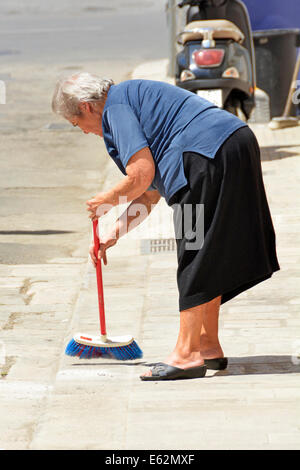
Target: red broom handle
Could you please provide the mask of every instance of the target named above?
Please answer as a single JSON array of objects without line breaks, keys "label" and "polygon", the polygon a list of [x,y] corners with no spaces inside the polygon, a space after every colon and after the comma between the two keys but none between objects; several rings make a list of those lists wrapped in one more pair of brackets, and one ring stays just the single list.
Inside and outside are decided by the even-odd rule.
[{"label": "red broom handle", "polygon": [[101,335],[104,336],[106,335],[106,326],[105,317],[104,300],[103,285],[102,274],[101,259],[98,259],[98,255],[100,244],[99,237],[97,233],[98,223],[98,219],[93,221],[94,250],[94,252],[97,259],[96,272],[97,281],[98,295],[99,312],[100,326]]}]

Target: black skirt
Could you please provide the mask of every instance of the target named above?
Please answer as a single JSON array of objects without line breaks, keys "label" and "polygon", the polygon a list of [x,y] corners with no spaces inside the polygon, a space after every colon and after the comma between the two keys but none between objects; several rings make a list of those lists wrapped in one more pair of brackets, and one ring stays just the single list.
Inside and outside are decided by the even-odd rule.
[{"label": "black skirt", "polygon": [[276,255],[275,234],[263,182],[259,147],[255,136],[247,125],[234,132],[220,148],[213,160],[200,154],[189,152],[183,153],[184,169],[188,184],[173,195],[169,203],[173,207],[178,259],[177,281],[179,292],[179,311],[189,309],[222,295],[221,304],[226,302],[246,290],[271,277],[274,272],[280,269]]}]

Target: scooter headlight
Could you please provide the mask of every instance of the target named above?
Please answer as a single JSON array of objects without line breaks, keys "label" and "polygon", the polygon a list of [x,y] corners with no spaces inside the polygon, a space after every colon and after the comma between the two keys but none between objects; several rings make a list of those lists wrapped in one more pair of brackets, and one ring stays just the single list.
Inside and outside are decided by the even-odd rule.
[{"label": "scooter headlight", "polygon": [[196,77],[194,73],[189,70],[183,70],[180,75],[180,80],[183,81],[191,80],[196,79]]}]

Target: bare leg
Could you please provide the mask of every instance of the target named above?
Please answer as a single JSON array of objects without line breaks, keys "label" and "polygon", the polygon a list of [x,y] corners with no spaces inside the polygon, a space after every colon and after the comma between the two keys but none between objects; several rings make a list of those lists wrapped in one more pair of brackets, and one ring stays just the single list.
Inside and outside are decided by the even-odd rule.
[{"label": "bare leg", "polygon": [[[184,369],[203,365],[205,358],[210,358],[223,357],[223,352],[219,343],[218,336],[218,319],[221,297],[217,297],[211,301],[181,312],[180,313],[180,327],[177,342],[174,350],[164,362],[167,364]],[[149,371],[142,375],[151,375],[151,371]]]},{"label": "bare leg", "polygon": [[203,318],[201,334],[200,338],[201,352],[201,356],[205,359],[210,359],[224,357],[224,354],[220,344],[218,335],[219,319],[219,312],[221,300],[221,296],[220,296],[205,304],[205,308],[203,314]]}]

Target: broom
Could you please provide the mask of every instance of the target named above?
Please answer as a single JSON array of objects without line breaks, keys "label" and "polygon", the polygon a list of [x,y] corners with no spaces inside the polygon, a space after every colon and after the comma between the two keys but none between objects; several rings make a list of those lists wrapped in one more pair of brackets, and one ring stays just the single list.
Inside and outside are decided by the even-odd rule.
[{"label": "broom", "polygon": [[100,242],[97,234],[98,224],[98,218],[93,223],[93,230],[95,254],[97,259],[96,272],[98,294],[98,298],[100,325],[100,336],[93,336],[80,333],[76,334],[68,344],[65,351],[66,354],[72,356],[77,356],[84,359],[99,358],[108,358],[122,360],[133,360],[142,357],[143,353],[135,341],[133,337],[129,336],[109,337],[106,332],[103,287],[101,261],[98,257]]},{"label": "broom", "polygon": [[279,117],[274,117],[269,124],[269,128],[272,130],[282,129],[285,128],[298,126],[300,123],[299,117],[291,117],[290,114],[291,108],[293,101],[293,93],[297,87],[297,78],[300,68],[300,53],[299,51],[292,79],[286,104],[284,111],[283,116]]}]

